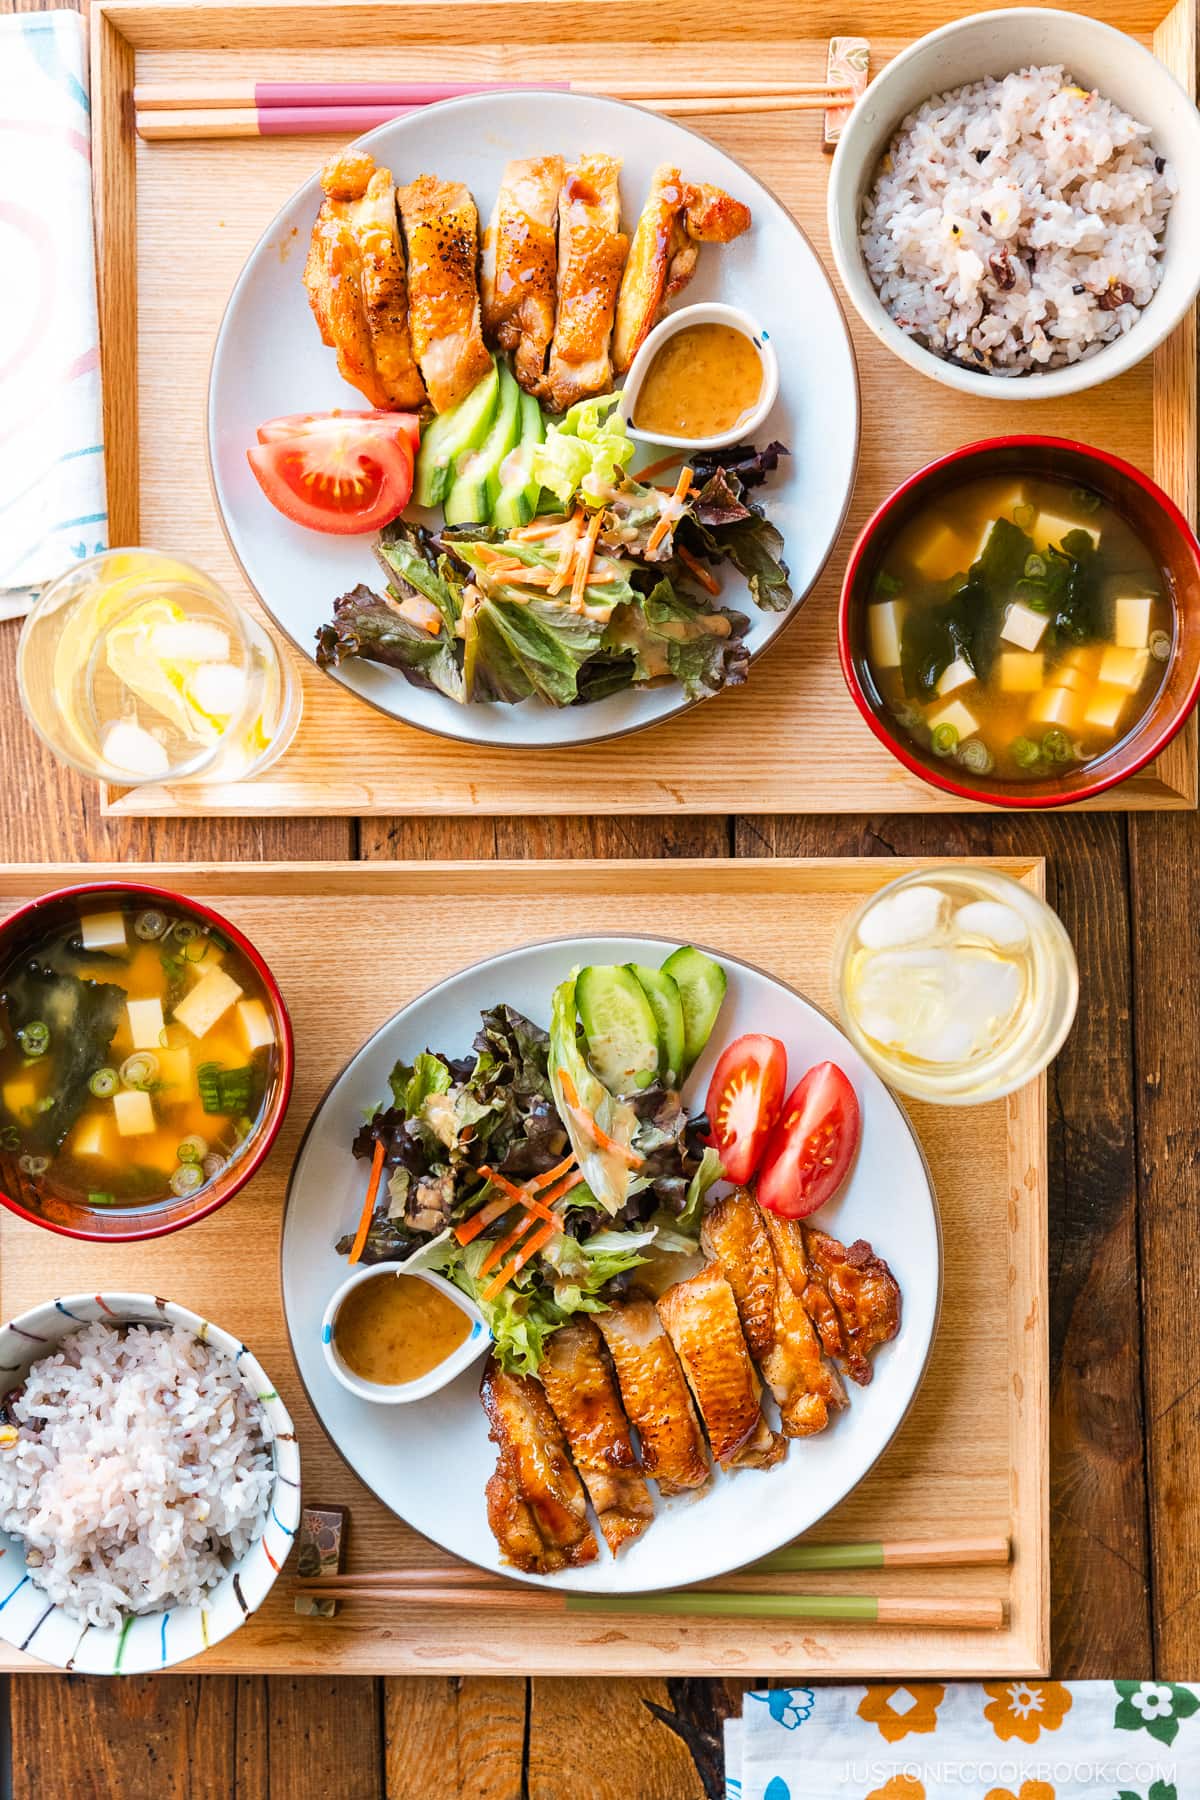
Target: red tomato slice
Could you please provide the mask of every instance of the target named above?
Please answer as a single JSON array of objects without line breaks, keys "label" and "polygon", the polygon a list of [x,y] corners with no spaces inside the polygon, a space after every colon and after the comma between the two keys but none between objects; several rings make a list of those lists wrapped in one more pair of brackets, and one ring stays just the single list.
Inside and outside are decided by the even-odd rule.
[{"label": "red tomato slice", "polygon": [[413,452],[407,435],[395,436],[371,426],[361,428],[347,422],[327,421],[323,427],[251,446],[246,455],[267,498],[283,515],[309,529],[336,534],[362,534],[377,530],[400,514],[410,497],[413,483]]},{"label": "red tomato slice", "polygon": [[335,410],[325,413],[311,413],[281,416],[266,422],[258,428],[258,442],[264,444],[319,431],[330,423],[351,422],[364,428],[377,429],[396,435],[404,434],[416,455],[420,442],[420,422],[417,414],[379,410]]},{"label": "red tomato slice", "polygon": [[739,1185],[747,1182],[756,1170],[781,1108],[787,1073],[786,1048],[776,1039],[763,1035],[749,1034],[736,1039],[721,1055],[711,1081],[705,1106],[710,1125],[709,1142],[717,1147],[727,1179]]},{"label": "red tomato slice", "polygon": [[860,1137],[860,1110],[855,1092],[845,1072],[829,1061],[810,1068],[788,1098],[768,1144],[757,1184],[758,1199],[765,1208],[786,1217],[806,1217],[824,1204],[838,1190],[852,1162]]}]

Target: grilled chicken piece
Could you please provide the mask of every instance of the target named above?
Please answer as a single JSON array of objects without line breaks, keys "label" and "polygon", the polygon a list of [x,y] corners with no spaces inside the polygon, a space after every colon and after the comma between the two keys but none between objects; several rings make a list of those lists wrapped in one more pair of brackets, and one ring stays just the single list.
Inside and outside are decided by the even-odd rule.
[{"label": "grilled chicken piece", "polygon": [[658,1312],[678,1354],[695,1399],[716,1460],[726,1468],[771,1467],[786,1453],[786,1441],[770,1428],[760,1409],[761,1387],[740,1326],[733,1290],[717,1265],[710,1263],[699,1273],[667,1290],[657,1301]]},{"label": "grilled chicken piece", "polygon": [[813,1297],[829,1328],[828,1312],[831,1307],[840,1328],[841,1346],[837,1352],[852,1380],[864,1386],[873,1377],[869,1359],[874,1349],[896,1337],[901,1321],[901,1291],[886,1262],[875,1255],[870,1244],[860,1238],[847,1247],[831,1236],[812,1228],[803,1232],[810,1272],[809,1291],[820,1290]]},{"label": "grilled chicken piece", "polygon": [[747,231],[751,223],[750,210],[718,187],[686,183],[677,167],[665,164],[657,168],[635,232],[618,299],[612,357],[617,374],[627,371],[647,334],[662,315],[666,302],[686,286],[696,269],[700,242],[727,242]]},{"label": "grilled chicken piece", "polygon": [[408,293],[404,258],[396,216],[395,191],[390,170],[376,167],[369,154],[340,152],[326,162],[320,174],[325,196],[314,225],[303,278],[324,344],[336,349],[340,373],[376,408],[415,410],[425,404],[425,390],[413,353],[408,321]]},{"label": "grilled chicken piece", "polygon": [[845,1405],[845,1394],[838,1376],[825,1364],[811,1320],[776,1261],[762,1207],[743,1188],[720,1199],[706,1215],[701,1231],[701,1247],[720,1267],[732,1289],[748,1346],[780,1408],[782,1428],[786,1437],[810,1436],[826,1428],[830,1408]]},{"label": "grilled chicken piece", "polygon": [[677,1357],[652,1301],[638,1297],[613,1304],[606,1312],[596,1315],[596,1323],[611,1354],[626,1412],[639,1434],[645,1472],[656,1480],[664,1496],[702,1487],[709,1479],[710,1470],[691,1395]]},{"label": "grilled chicken piece", "polygon": [[603,154],[585,154],[567,169],[558,202],[559,229],[556,321],[548,371],[540,393],[554,410],[561,411],[584,398],[609,391],[613,379],[609,350],[617,293],[629,243],[620,226],[619,160]]},{"label": "grilled chicken piece", "polygon": [[653,1501],[643,1475],[599,1333],[587,1317],[560,1328],[549,1337],[539,1375],[594,1508],[604,1538],[614,1555],[629,1541],[643,1533],[654,1516]]},{"label": "grilled chicken piece", "polygon": [[525,391],[537,393],[545,374],[546,358],[555,325],[557,255],[556,220],[564,165],[561,156],[552,155],[507,163],[493,214],[484,235],[481,271],[482,320],[485,339],[513,353],[516,378]]},{"label": "grilled chicken piece", "polygon": [[533,1377],[505,1375],[494,1358],[489,1358],[481,1384],[481,1399],[489,1420],[489,1435],[499,1450],[497,1467],[486,1488],[488,1522],[505,1556],[524,1572],[547,1573],[592,1562],[598,1554],[597,1540],[587,1520],[585,1494],[569,1459],[558,1422],[539,1383]]},{"label": "grilled chicken piece", "polygon": [[408,256],[409,322],[416,358],[436,412],[445,411],[466,395],[488,373],[492,363],[482,338],[480,301],[476,278],[478,247],[478,217],[474,201],[465,185],[423,174],[396,192]]}]

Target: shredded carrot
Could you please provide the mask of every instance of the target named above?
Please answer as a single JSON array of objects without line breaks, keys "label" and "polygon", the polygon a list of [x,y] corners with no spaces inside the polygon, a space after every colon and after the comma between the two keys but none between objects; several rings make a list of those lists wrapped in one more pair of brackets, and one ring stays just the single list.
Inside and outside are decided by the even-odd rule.
[{"label": "shredded carrot", "polygon": [[[583,1179],[579,1171],[572,1171],[564,1180],[541,1197],[541,1201],[547,1209],[557,1201],[573,1191],[578,1186],[582,1184]],[[547,1210],[545,1217],[557,1217]]]},{"label": "shredded carrot", "polygon": [[493,1199],[474,1214],[454,1228],[454,1235],[459,1244],[464,1246],[473,1240],[484,1229],[509,1209],[512,1203],[508,1195],[502,1195],[497,1199]]},{"label": "shredded carrot", "polygon": [[526,1212],[519,1219],[517,1223],[507,1235],[496,1243],[489,1252],[480,1266],[479,1274],[484,1275],[499,1264],[517,1242],[536,1221],[533,1214]]},{"label": "shredded carrot", "polygon": [[529,1187],[536,1194],[546,1187],[554,1184],[575,1165],[575,1156],[573,1150],[554,1166],[530,1182]]},{"label": "shredded carrot", "polygon": [[385,1157],[385,1146],[383,1138],[376,1138],[369,1182],[357,1230],[348,1260],[350,1264],[358,1264],[365,1246],[383,1169]]},{"label": "shredded carrot", "polygon": [[486,1302],[495,1298],[521,1268],[559,1232],[560,1226],[556,1223],[544,1225],[528,1239],[520,1251],[500,1271],[482,1294],[481,1298]]},{"label": "shredded carrot", "polygon": [[537,521],[509,533],[510,540],[525,542],[533,542],[540,541],[555,535],[561,529],[564,521],[561,517],[556,519]]},{"label": "shredded carrot", "polygon": [[480,1165],[479,1173],[513,1200],[524,1203],[527,1197],[525,1189],[516,1184],[500,1173],[487,1165]]},{"label": "shredded carrot", "polygon": [[652,477],[678,465],[683,460],[679,454],[672,454],[663,457],[651,464],[637,471],[634,479],[643,484],[648,483]]},{"label": "shredded carrot", "polygon": [[558,593],[565,584],[569,576],[576,551],[583,515],[578,509],[567,522],[569,529],[569,535],[562,548],[548,592],[552,595]]},{"label": "shredded carrot", "polygon": [[[659,519],[647,541],[646,554],[651,555],[665,539],[672,528],[673,523],[665,513]],[[689,492],[692,479],[692,469],[686,466],[681,471],[671,498],[676,501],[683,501]]]},{"label": "shredded carrot", "polygon": [[587,586],[597,540],[603,523],[604,510],[601,506],[591,517],[575,566],[571,590],[572,604],[581,604]]},{"label": "shredded carrot", "polygon": [[559,1080],[568,1106],[588,1128],[600,1149],[614,1154],[632,1168],[639,1167],[644,1159],[629,1147],[620,1143],[605,1132],[590,1111],[583,1106],[572,1079],[567,1071],[559,1069]]},{"label": "shredded carrot", "polygon": [[711,571],[684,547],[676,545],[676,554],[698,583],[711,595],[715,597],[721,593],[721,584]]}]

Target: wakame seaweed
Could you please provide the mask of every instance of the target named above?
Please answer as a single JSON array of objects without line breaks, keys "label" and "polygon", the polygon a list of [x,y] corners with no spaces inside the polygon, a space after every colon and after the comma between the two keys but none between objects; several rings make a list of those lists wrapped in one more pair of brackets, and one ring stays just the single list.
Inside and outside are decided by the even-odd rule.
[{"label": "wakame seaweed", "polygon": [[87,1098],[89,1078],[106,1060],[124,1010],[127,995],[122,987],[55,970],[36,961],[29,961],[9,975],[0,999],[10,1032],[18,1034],[40,1021],[48,1030],[48,1045],[41,1059],[51,1071],[41,1108],[19,1123],[21,1149],[28,1154],[56,1155],[80,1115]]}]

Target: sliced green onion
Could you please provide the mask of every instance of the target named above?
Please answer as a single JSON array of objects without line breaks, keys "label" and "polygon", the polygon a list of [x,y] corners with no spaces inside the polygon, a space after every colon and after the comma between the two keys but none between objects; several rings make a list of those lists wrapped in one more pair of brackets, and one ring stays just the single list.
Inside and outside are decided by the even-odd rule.
[{"label": "sliced green onion", "polygon": [[931,746],[935,755],[946,757],[953,754],[958,744],[958,732],[956,727],[948,723],[944,723],[934,728],[931,739]]},{"label": "sliced green onion", "polygon": [[154,909],[141,913],[134,922],[135,936],[145,941],[152,941],[161,937],[168,928],[168,917],[162,912]]},{"label": "sliced green onion", "polygon": [[50,1159],[44,1156],[36,1155],[24,1155],[19,1158],[18,1165],[21,1171],[31,1176],[39,1176],[45,1173],[50,1165]]},{"label": "sliced green onion", "polygon": [[873,586],[875,593],[887,596],[892,596],[901,592],[902,584],[900,580],[884,571],[879,571],[875,577]]},{"label": "sliced green onion", "polygon": [[205,1177],[200,1166],[192,1162],[180,1163],[172,1174],[169,1185],[175,1195],[181,1197],[193,1193],[204,1184]]},{"label": "sliced green onion", "polygon": [[988,746],[979,738],[971,738],[959,750],[959,759],[965,768],[973,774],[988,774],[994,767],[994,758]]},{"label": "sliced green onion", "polygon": [[34,1020],[17,1030],[16,1036],[22,1050],[27,1057],[36,1058],[44,1054],[50,1045],[50,1032],[48,1027],[42,1020]]},{"label": "sliced green onion", "polygon": [[212,1152],[205,1157],[201,1166],[206,1181],[214,1179],[225,1167],[225,1161],[219,1154]]},{"label": "sliced green onion", "polygon": [[97,1206],[105,1206],[114,1204],[115,1197],[110,1191],[88,1191],[87,1198],[90,1205]]},{"label": "sliced green onion", "polygon": [[182,952],[185,963],[196,964],[202,961],[208,953],[210,947],[209,940],[204,937],[199,937],[186,943]]},{"label": "sliced green onion", "polygon": [[126,1087],[134,1089],[145,1089],[157,1079],[159,1072],[158,1060],[152,1053],[145,1051],[138,1051],[123,1062],[120,1069],[120,1080]]},{"label": "sliced green onion", "polygon": [[185,920],[177,920],[172,929],[172,934],[180,944],[187,944],[194,941],[202,935],[202,928],[193,921]]},{"label": "sliced green onion", "polygon": [[255,1123],[247,1116],[243,1116],[238,1119],[236,1129],[239,1143],[244,1142],[252,1133]]},{"label": "sliced green onion", "polygon": [[1030,581],[1041,581],[1047,574],[1047,563],[1041,555],[1033,552],[1026,560],[1024,567],[1024,576]]},{"label": "sliced green onion", "polygon": [[1169,659],[1171,652],[1172,644],[1170,635],[1165,630],[1155,630],[1149,635],[1148,646],[1151,654],[1156,660],[1165,661]]},{"label": "sliced green onion", "polygon": [[33,1110],[35,1114],[42,1114],[52,1110],[56,1103],[54,1095],[46,1095],[36,1101]]},{"label": "sliced green onion", "polygon": [[1056,762],[1068,762],[1075,759],[1071,741],[1065,732],[1058,728],[1047,731],[1042,740],[1042,751],[1049,760]]},{"label": "sliced green onion", "polygon": [[1080,762],[1085,762],[1089,760],[1089,753],[1082,742],[1078,740],[1074,740],[1071,746],[1073,757]]},{"label": "sliced green onion", "polygon": [[10,1125],[0,1130],[0,1149],[11,1152],[19,1148],[20,1141],[20,1134],[17,1127]]},{"label": "sliced green onion", "polygon": [[208,1153],[208,1142],[200,1135],[189,1135],[177,1147],[177,1157],[180,1163],[202,1164]]},{"label": "sliced green onion", "polygon": [[1041,760],[1041,747],[1027,737],[1019,736],[1011,743],[1010,752],[1015,762],[1022,768],[1031,768]]},{"label": "sliced green onion", "polygon": [[197,1068],[197,1085],[203,1111],[207,1114],[221,1113],[220,1067],[214,1063],[204,1063]]},{"label": "sliced green onion", "polygon": [[1024,531],[1028,531],[1034,524],[1036,517],[1036,509],[1032,504],[1022,503],[1013,508],[1013,522]]},{"label": "sliced green onion", "polygon": [[910,731],[916,728],[921,723],[921,715],[917,708],[906,704],[900,704],[892,709],[892,715],[902,728]]},{"label": "sliced green onion", "polygon": [[1093,513],[1098,510],[1101,504],[1101,497],[1093,491],[1081,487],[1077,487],[1071,490],[1071,497],[1082,510],[1088,513]]},{"label": "sliced green onion", "polygon": [[105,1066],[95,1071],[89,1080],[88,1087],[91,1094],[98,1098],[108,1098],[115,1094],[120,1084],[120,1078],[117,1071],[111,1067]]}]

